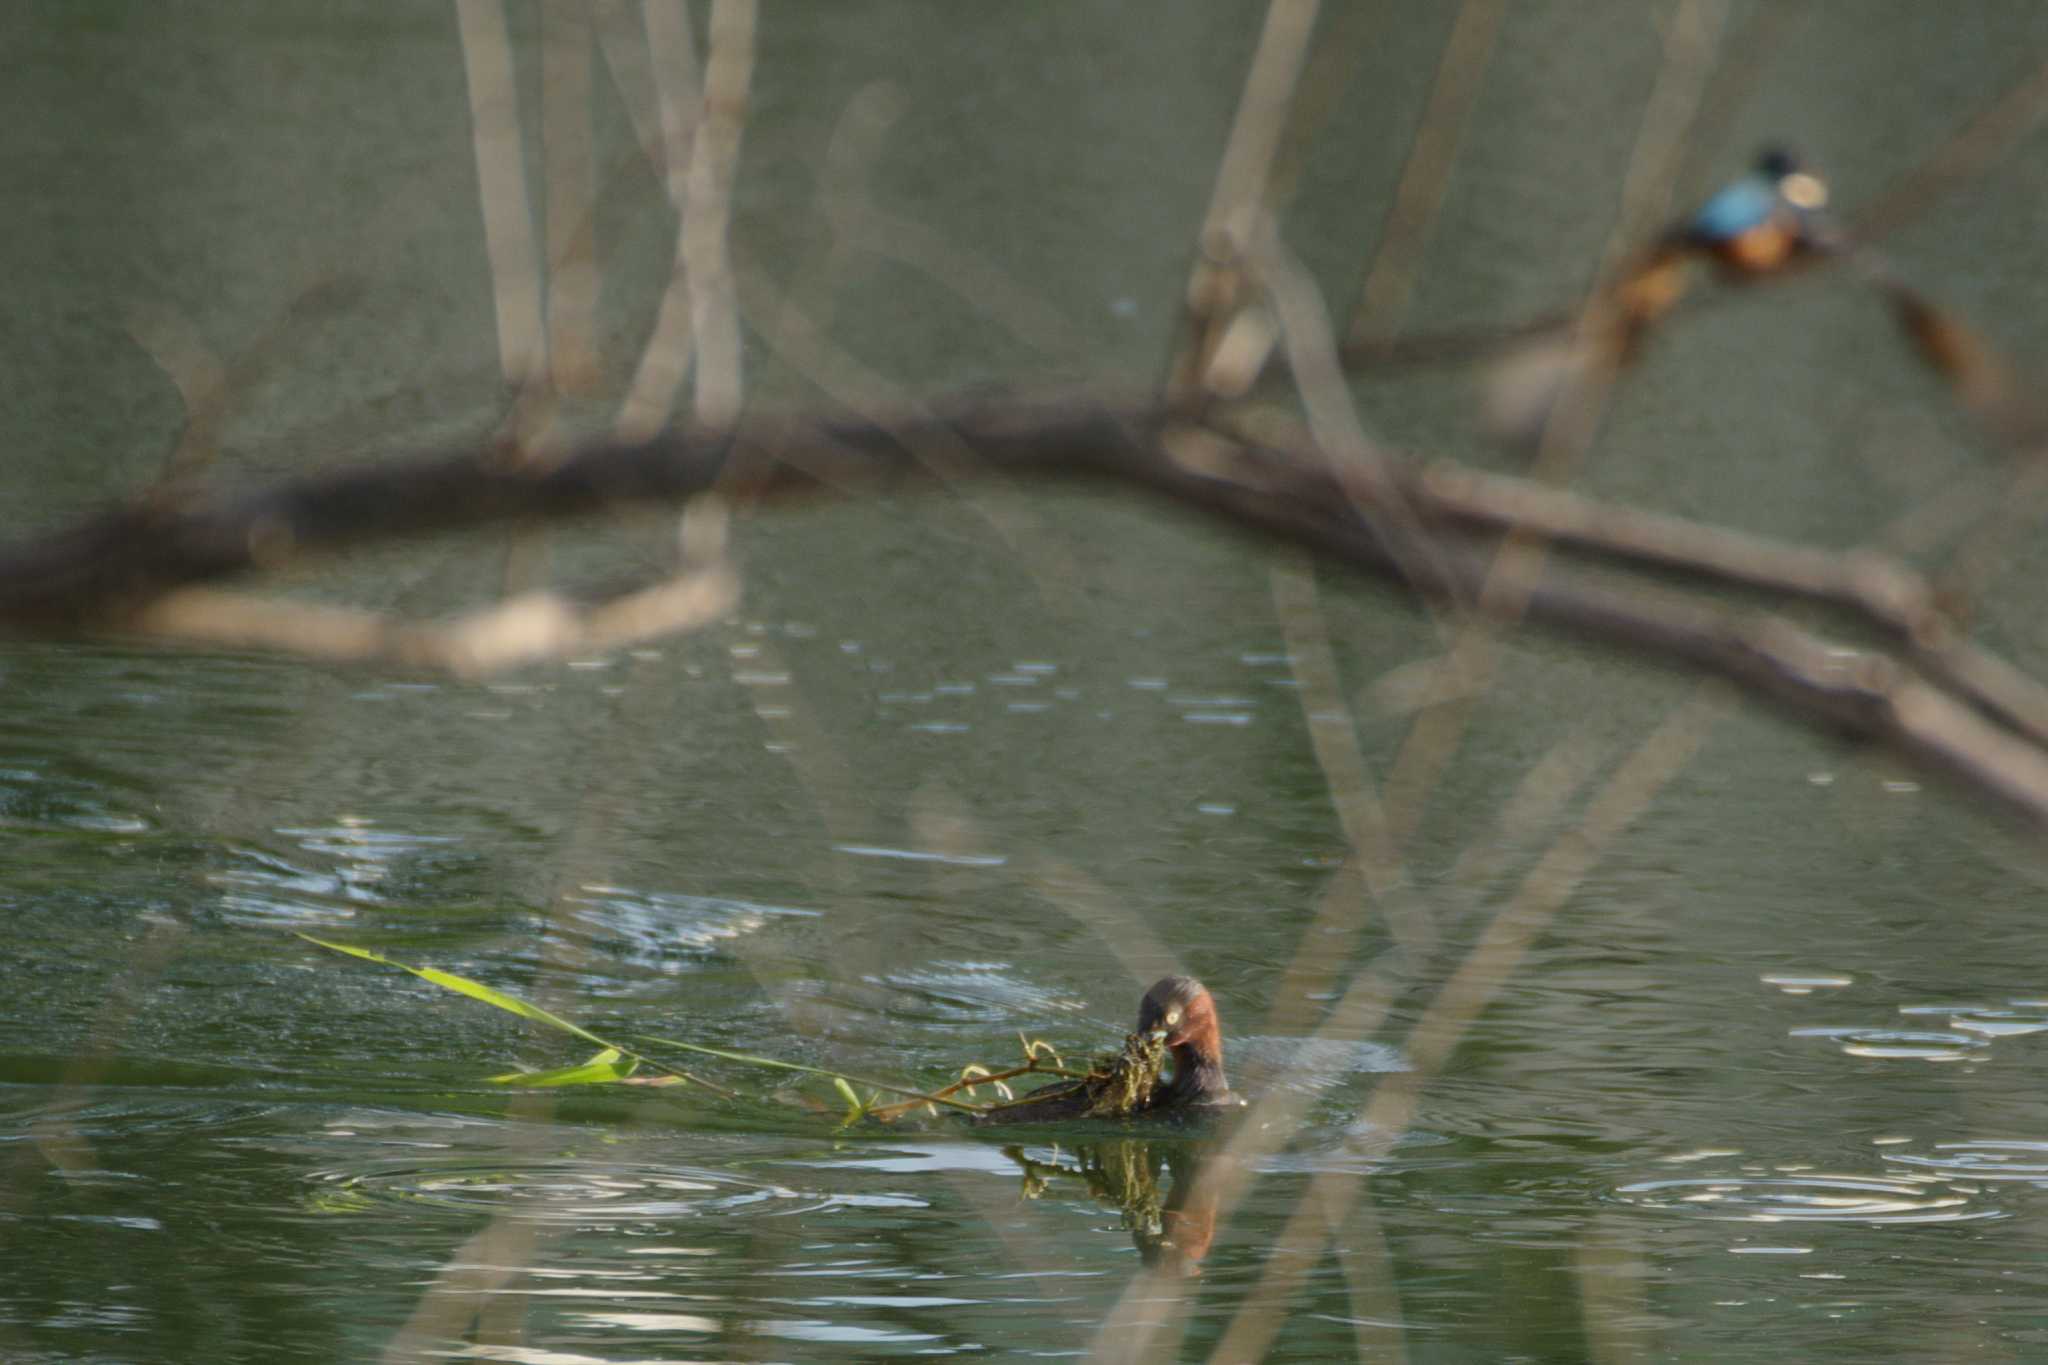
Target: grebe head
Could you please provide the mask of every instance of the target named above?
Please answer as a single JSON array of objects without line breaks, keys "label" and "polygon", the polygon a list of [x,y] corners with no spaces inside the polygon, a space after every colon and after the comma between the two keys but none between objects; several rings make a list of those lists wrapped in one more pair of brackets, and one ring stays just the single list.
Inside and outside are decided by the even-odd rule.
[{"label": "grebe head", "polygon": [[1136,1032],[1162,1037],[1173,1058],[1174,1076],[1155,1092],[1155,1104],[1174,1105],[1220,1101],[1229,1098],[1229,1088],[1223,1067],[1220,1025],[1212,996],[1201,983],[1187,976],[1167,976],[1151,986],[1141,1001]]}]

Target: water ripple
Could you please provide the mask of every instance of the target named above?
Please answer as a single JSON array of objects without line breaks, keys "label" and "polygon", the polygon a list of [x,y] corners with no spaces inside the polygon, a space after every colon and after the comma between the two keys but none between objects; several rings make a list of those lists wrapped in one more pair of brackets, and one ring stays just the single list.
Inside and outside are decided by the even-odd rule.
[{"label": "water ripple", "polygon": [[749,1179],[722,1171],[566,1160],[496,1163],[467,1159],[438,1163],[387,1163],[356,1171],[329,1170],[312,1173],[319,1187],[310,1200],[318,1210],[334,1213],[364,1212],[393,1205],[451,1215],[490,1214],[561,1225],[620,1224],[708,1215],[810,1211],[831,1197],[810,1197],[780,1184]]},{"label": "water ripple", "polygon": [[2031,1182],[2048,1189],[2048,1142],[2013,1140],[1980,1140],[1936,1144],[1932,1155],[1884,1152],[1885,1161],[1951,1178],[1976,1181]]},{"label": "water ripple", "polygon": [[1768,1223],[1787,1222],[1849,1222],[1869,1225],[1961,1222],[2005,1217],[2003,1209],[1975,1204],[1976,1196],[1954,1189],[1933,1189],[1927,1181],[1807,1173],[1797,1177],[1696,1177],[1642,1181],[1620,1187],[1617,1193],[1625,1201],[1647,1209],[1687,1213],[1712,1220]]},{"label": "water ripple", "polygon": [[1055,1013],[1074,1014],[1086,1011],[1087,1003],[1069,993],[1020,979],[1006,961],[940,961],[917,968],[864,978],[869,982],[890,987],[899,1014],[949,1022],[1005,1023],[1017,1017],[1040,1017]]},{"label": "water ripple", "polygon": [[725,897],[641,890],[613,885],[587,884],[564,900],[571,913],[636,962],[657,966],[678,958],[697,958],[718,945],[760,931],[774,923],[819,918],[818,911]]},{"label": "water ripple", "polygon": [[1988,1045],[1988,1038],[1958,1031],[1901,1029],[1857,1026],[1822,1026],[1792,1029],[1789,1036],[1827,1038],[1836,1041],[1846,1055],[1869,1058],[1922,1060],[1938,1062],[1961,1061],[1975,1056]]}]

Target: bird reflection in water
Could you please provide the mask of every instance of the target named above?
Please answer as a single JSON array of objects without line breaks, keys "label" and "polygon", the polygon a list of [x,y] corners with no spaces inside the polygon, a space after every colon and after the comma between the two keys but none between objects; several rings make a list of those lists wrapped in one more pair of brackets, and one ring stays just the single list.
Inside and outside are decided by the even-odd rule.
[{"label": "bird reflection in water", "polygon": [[1214,1239],[1220,1199],[1222,1157],[1217,1140],[1197,1137],[1122,1137],[1078,1144],[1067,1153],[1055,1146],[1047,1159],[1034,1158],[1018,1145],[1002,1149],[1022,1170],[1021,1196],[1036,1200],[1065,1182],[1080,1181],[1094,1199],[1117,1209],[1146,1267],[1174,1277],[1197,1275]]},{"label": "bird reflection in water", "polygon": [[1246,1103],[1231,1090],[1224,1067],[1220,1019],[1211,993],[1193,977],[1167,976],[1154,984],[1141,1000],[1131,1044],[1145,1039],[1162,1051],[1166,1069],[1153,1068],[1146,1094],[1136,1103],[1105,1113],[1097,1096],[1081,1085],[1051,1086],[989,1111],[979,1123],[1040,1122],[1112,1117],[1152,1132],[1079,1143],[1068,1157],[1055,1145],[1048,1160],[1033,1159],[1019,1145],[1002,1149],[1023,1170],[1023,1197],[1038,1198],[1056,1181],[1080,1179],[1093,1197],[1117,1208],[1145,1264],[1167,1275],[1195,1275],[1213,1240],[1219,1200],[1214,1132],[1218,1121],[1243,1109]]}]

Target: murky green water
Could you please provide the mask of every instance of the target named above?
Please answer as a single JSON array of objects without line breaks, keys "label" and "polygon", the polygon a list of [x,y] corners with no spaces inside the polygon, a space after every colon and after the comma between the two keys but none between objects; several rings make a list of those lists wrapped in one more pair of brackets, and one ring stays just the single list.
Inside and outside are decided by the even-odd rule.
[{"label": "murky green water", "polygon": [[[1690,681],[1542,640],[1517,641],[1417,821],[1393,918],[1361,911],[1315,739],[1341,733],[1291,651],[1269,553],[1168,513],[1064,492],[983,491],[760,515],[734,528],[748,595],[734,619],[690,637],[475,683],[246,657],[11,643],[0,659],[0,1360],[885,1360],[916,1355],[1416,1360],[2033,1360],[2045,1349],[2048,1027],[2038,853],[1925,779],[1721,702],[1695,756],[1600,856],[1390,1128],[1431,1000],[1621,763],[1694,694]],[[0,531],[25,535],[148,478],[178,438],[181,404],[129,329],[172,318],[241,369],[222,430],[225,476],[265,475],[479,430],[498,404],[493,326],[455,21],[446,11],[216,5],[182,12],[107,4],[9,10],[0,144],[21,219],[0,241],[10,449]],[[775,5],[765,14],[735,238],[744,264],[808,287],[837,344],[914,392],[1043,373],[1157,374],[1258,13]],[[1704,317],[1644,362],[1585,474],[1597,491],[1777,535],[1866,540],[1930,492],[1986,466],[1854,292],[1816,283]],[[687,1089],[509,1093],[483,1077],[577,1061],[590,1050],[396,972],[321,952],[296,933],[362,944],[529,997],[609,1037],[645,1032],[921,1085],[1013,1055],[1019,1030],[1082,1054],[1116,1044],[1147,981],[1178,968],[1214,988],[1239,1083],[1290,1105],[1287,1124],[1244,1154],[1220,1134],[839,1128],[829,1085],[708,1062],[732,1100]],[[1661,50],[1658,7],[1555,4],[1510,9],[1413,309],[1441,325],[1518,317],[1571,299],[1598,255]],[[1743,50],[1754,12],[1736,5],[1722,31],[1757,76],[1692,157],[1697,189],[1773,134],[1810,144],[1850,197],[1871,194],[2048,54],[2033,7],[1985,7],[1963,20],[1909,4],[1822,8]],[[1304,171],[1290,234],[1342,308],[1379,226],[1455,7],[1379,16]],[[1916,275],[2020,354],[2041,354],[2039,141],[1935,204],[1895,244]],[[1433,624],[1377,589],[1327,578],[1317,600],[1360,756],[1383,783],[1412,724],[1380,682],[1439,645]],[[811,198],[848,101],[880,80],[905,97],[872,171],[876,202],[996,269],[1012,296],[899,232],[921,264],[829,250]],[[628,157],[604,184],[599,352],[629,370],[675,229],[644,163]],[[402,548],[302,573],[290,590],[431,616],[496,590],[500,542]],[[1469,375],[1364,384],[1367,424],[1397,444],[1498,461],[1473,435]],[[639,525],[560,534],[545,552],[563,579],[646,570],[667,533]],[[1984,610],[1986,634],[2037,674],[2048,657],[2024,556]],[[769,400],[813,403],[829,385],[754,335],[749,378]],[[1378,971],[1385,1014],[1311,1040],[1335,996]],[[622,148],[629,122],[599,67],[598,142]],[[514,5],[510,25],[528,86],[539,12]],[[331,274],[339,303],[295,315],[293,301]]]}]

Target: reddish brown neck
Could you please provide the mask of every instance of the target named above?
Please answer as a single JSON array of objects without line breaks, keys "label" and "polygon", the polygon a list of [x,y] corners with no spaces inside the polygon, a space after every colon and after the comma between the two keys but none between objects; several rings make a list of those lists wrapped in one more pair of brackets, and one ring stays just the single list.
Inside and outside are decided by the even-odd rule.
[{"label": "reddish brown neck", "polygon": [[1189,1005],[1182,1026],[1166,1039],[1174,1060],[1174,1076],[1163,1092],[1170,1102],[1181,1103],[1228,1094],[1229,1088],[1223,1065],[1221,1038],[1212,1002],[1205,994]]},{"label": "reddish brown neck", "polygon": [[1197,1045],[1190,1043],[1172,1048],[1174,1075],[1160,1092],[1161,1099],[1168,1104],[1187,1104],[1220,1097],[1229,1094],[1229,1087],[1220,1056],[1202,1051]]}]

